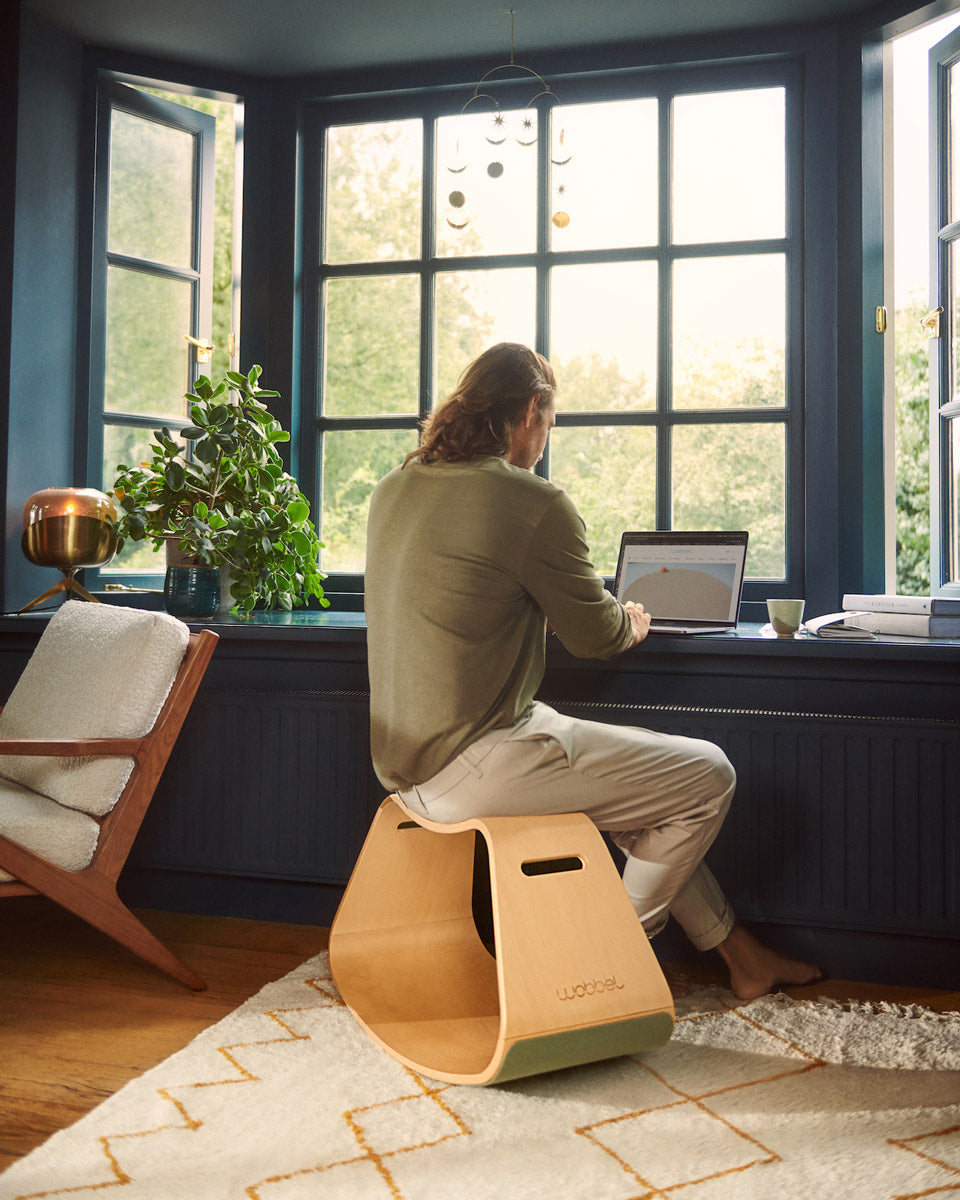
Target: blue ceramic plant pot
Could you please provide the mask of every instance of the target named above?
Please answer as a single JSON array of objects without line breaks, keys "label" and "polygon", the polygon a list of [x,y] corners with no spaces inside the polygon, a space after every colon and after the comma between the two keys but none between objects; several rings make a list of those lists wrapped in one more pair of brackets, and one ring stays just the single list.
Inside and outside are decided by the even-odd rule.
[{"label": "blue ceramic plant pot", "polygon": [[167,613],[183,619],[203,620],[215,615],[220,607],[220,583],[219,568],[205,565],[167,565],[164,588],[164,602]]}]

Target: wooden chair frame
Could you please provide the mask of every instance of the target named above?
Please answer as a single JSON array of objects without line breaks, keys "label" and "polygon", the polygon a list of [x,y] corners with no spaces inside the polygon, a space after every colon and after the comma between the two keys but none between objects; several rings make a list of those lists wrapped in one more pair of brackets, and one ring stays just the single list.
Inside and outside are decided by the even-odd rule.
[{"label": "wooden chair frame", "polygon": [[[670,991],[608,850],[593,822],[582,813],[473,819],[444,826],[411,812],[393,795],[379,808],[330,931],[331,972],[345,1002],[371,1037],[407,1066],[433,1078],[459,1084],[487,1084],[635,1052],[666,1043],[672,1034],[674,1009]],[[483,837],[488,850],[495,953],[483,945],[472,907],[476,837]]]},{"label": "wooden chair frame", "polygon": [[132,757],[134,768],[114,808],[100,820],[100,832],[91,862],[84,869],[67,871],[0,834],[0,867],[17,878],[12,881],[0,881],[0,898],[43,894],[187,986],[202,991],[207,985],[183,964],[133,915],[117,896],[118,879],[220,636],[211,630],[191,634],[184,658],[152,730],[142,737],[127,738],[47,739],[0,739],[0,775],[3,755]]}]

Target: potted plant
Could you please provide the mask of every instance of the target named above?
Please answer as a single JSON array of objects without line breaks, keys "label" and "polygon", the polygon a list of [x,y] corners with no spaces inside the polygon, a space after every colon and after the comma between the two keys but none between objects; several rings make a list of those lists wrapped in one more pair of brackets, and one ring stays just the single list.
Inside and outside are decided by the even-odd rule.
[{"label": "potted plant", "polygon": [[203,566],[223,568],[235,609],[248,612],[256,606],[287,611],[308,603],[311,596],[327,608],[318,562],[321,545],[310,519],[310,508],[295,479],[285,471],[276,445],[290,439],[263,401],[279,393],[258,387],[261,368],[254,365],[246,375],[229,370],[216,384],[206,376],[198,377],[193,391],[186,394],[192,424],[180,431],[178,441],[166,426],[154,432],[149,461],[118,468],[114,489],[119,505],[118,542],[150,540],[158,550],[166,543]]}]

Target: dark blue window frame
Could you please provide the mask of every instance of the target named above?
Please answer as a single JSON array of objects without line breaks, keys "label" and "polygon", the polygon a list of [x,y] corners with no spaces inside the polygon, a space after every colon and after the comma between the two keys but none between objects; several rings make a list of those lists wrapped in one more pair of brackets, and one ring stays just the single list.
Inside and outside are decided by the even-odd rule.
[{"label": "dark blue window frame", "polygon": [[[447,88],[414,93],[332,99],[305,105],[303,120],[300,235],[302,360],[301,367],[301,484],[320,510],[322,439],[327,431],[347,429],[415,429],[432,406],[431,286],[422,287],[423,322],[418,413],[401,416],[337,419],[322,412],[322,291],[325,280],[346,276],[418,273],[427,285],[439,270],[475,266],[534,266],[538,274],[537,348],[548,346],[547,278],[552,265],[653,260],[660,266],[660,312],[670,312],[670,266],[684,257],[783,252],[787,269],[786,395],[784,408],[693,411],[669,409],[665,383],[660,382],[656,410],[626,413],[558,413],[558,427],[620,424],[656,428],[658,433],[657,525],[668,526],[670,487],[670,429],[684,425],[777,422],[786,430],[786,568],[784,580],[749,580],[744,592],[746,618],[762,619],[762,599],[771,595],[806,595],[807,490],[805,440],[805,378],[807,263],[805,248],[805,179],[809,156],[804,140],[806,98],[802,65],[791,57],[690,68],[624,71],[553,80],[564,104],[653,96],[661,101],[661,163],[672,95],[773,86],[785,88],[787,204],[785,237],[755,242],[671,246],[666,225],[667,195],[660,195],[661,229],[657,246],[622,250],[550,252],[542,232],[538,252],[522,255],[445,259],[431,257],[427,248],[420,260],[377,264],[323,265],[322,258],[323,137],[328,126],[419,117],[425,122],[423,246],[430,247],[431,132],[434,119],[460,111],[466,90]],[[362,591],[362,576],[340,575],[329,578],[330,591]],[[670,336],[668,322],[661,321],[660,367],[670,362]],[[669,170],[661,170],[661,193],[669,186]],[[540,188],[546,190],[548,172],[540,170]],[[660,369],[658,379],[668,380],[668,370]],[[541,212],[546,210],[545,197],[539,196]]]}]

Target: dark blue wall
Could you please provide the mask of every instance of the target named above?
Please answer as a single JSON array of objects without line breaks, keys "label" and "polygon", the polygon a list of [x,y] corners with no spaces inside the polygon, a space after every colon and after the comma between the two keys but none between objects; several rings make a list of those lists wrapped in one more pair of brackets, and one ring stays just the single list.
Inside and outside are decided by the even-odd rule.
[{"label": "dark blue wall", "polygon": [[50,571],[32,567],[19,551],[23,505],[31,493],[43,487],[88,483],[73,476],[76,396],[78,174],[82,52],[79,44],[21,9],[16,144],[16,217],[13,229],[9,393],[5,426],[9,435],[4,448],[5,552],[4,607],[22,605],[51,584]]},{"label": "dark blue wall", "polygon": [[[0,157],[6,164],[15,163],[17,138],[19,15],[14,6],[0,8]],[[4,171],[0,189],[0,380],[8,379],[10,370],[10,346],[13,288],[15,197],[15,171]],[[0,446],[6,445],[2,433],[8,426],[8,389],[0,384]],[[7,474],[5,455],[0,452],[0,495],[5,495]],[[0,555],[0,593],[4,576],[3,561]]]}]

